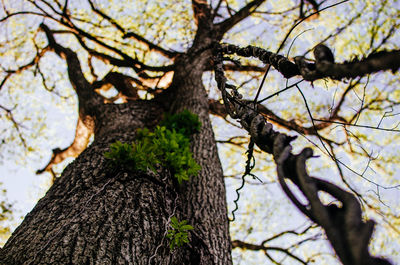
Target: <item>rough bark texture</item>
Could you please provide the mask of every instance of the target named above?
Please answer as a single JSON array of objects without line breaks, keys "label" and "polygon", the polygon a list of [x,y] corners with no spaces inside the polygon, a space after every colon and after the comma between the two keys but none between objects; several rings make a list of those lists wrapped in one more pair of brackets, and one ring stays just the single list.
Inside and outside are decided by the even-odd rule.
[{"label": "rough bark texture", "polygon": [[[54,37],[54,31],[44,24],[40,25],[48,40],[49,48],[66,61],[70,81],[78,96],[80,117],[86,126],[94,131],[95,141],[68,167],[13,234],[0,253],[0,264],[227,264],[231,264],[231,251],[223,175],[209,116],[208,98],[202,83],[202,75],[211,61],[211,47],[213,42],[220,40],[225,32],[216,30],[213,24],[210,7],[201,1],[193,1],[195,17],[199,27],[193,45],[185,54],[165,54],[174,59],[173,67],[148,69],[158,71],[175,71],[171,85],[151,101],[139,101],[134,91],[123,81],[133,81],[123,75],[113,74],[91,84],[84,78],[78,57],[74,51],[59,44]],[[176,113],[186,109],[198,115],[202,124],[200,132],[192,136],[191,147],[195,159],[202,169],[198,175],[179,185],[167,168],[158,168],[157,173],[147,172],[131,172],[111,166],[103,156],[114,141],[131,142],[135,139],[135,129],[144,127],[153,128],[166,112]],[[190,243],[171,252],[166,237],[172,215],[186,221],[195,228],[189,235]],[[120,52],[123,61],[87,48],[81,38],[91,36],[75,27],[80,34],[77,39],[90,54],[121,66],[132,67],[142,77],[147,78],[143,64]],[[106,84],[112,85],[130,101],[125,104],[106,104],[94,90]],[[244,18],[239,17],[229,24],[236,23]],[[105,19],[109,19],[106,15],[97,10]]]},{"label": "rough bark texture", "polygon": [[[61,176],[13,234],[4,247],[0,256],[0,264],[231,264],[231,250],[226,209],[225,190],[222,171],[208,114],[208,102],[201,78],[205,62],[204,58],[200,61],[187,57],[177,61],[178,68],[170,92],[151,101],[138,101],[120,105],[108,104],[97,106],[95,121],[95,141],[72,163],[67,167]],[[136,128],[153,127],[160,120],[165,111],[179,111],[187,109],[199,115],[202,123],[201,132],[192,136],[192,149],[196,160],[202,167],[200,174],[178,187],[167,169],[159,168],[157,174],[150,172],[129,172],[121,168],[112,168],[103,155],[114,141],[131,142],[134,138]],[[195,229],[190,234],[190,243],[170,253],[166,232],[169,228],[168,220],[173,214],[180,220],[187,220]]]},{"label": "rough bark texture", "polygon": [[[333,52],[321,43],[314,48],[314,63],[301,56],[294,57],[294,63],[282,55],[254,46],[241,47],[229,44],[219,44],[227,32],[252,14],[265,0],[242,1],[242,6],[236,10],[231,9],[226,1],[219,1],[215,4],[204,0],[192,0],[193,20],[197,27],[190,49],[181,52],[171,51],[126,28],[100,8],[92,0],[88,0],[92,13],[101,18],[97,26],[114,28],[113,38],[100,35],[90,26],[90,30],[78,23],[68,8],[68,0],[62,5],[55,0],[60,10],[45,1],[29,1],[39,11],[10,13],[3,7],[7,17],[0,19],[0,23],[16,15],[39,15],[43,22],[37,29],[44,32],[48,45],[40,50],[36,45],[36,38],[41,38],[39,33],[34,35],[37,54],[32,61],[16,70],[4,71],[6,75],[0,85],[0,89],[10,76],[35,66],[39,69],[39,61],[46,52],[53,52],[66,61],[68,77],[79,101],[79,118],[75,141],[67,149],[53,149],[53,156],[48,165],[38,172],[50,171],[52,166],[68,156],[75,156],[86,147],[89,137],[93,132],[95,140],[63,173],[17,229],[0,252],[0,264],[215,264],[228,265],[232,263],[223,174],[209,117],[210,112],[238,119],[251,136],[251,148],[255,143],[264,151],[273,155],[277,165],[278,179],[287,195],[302,212],[325,230],[328,238],[342,262],[347,265],[390,264],[387,260],[369,255],[368,248],[374,222],[362,220],[361,207],[352,194],[334,185],[308,175],[304,162],[313,155],[309,148],[297,155],[292,154],[290,143],[294,138],[275,131],[265,117],[277,124],[307,135],[319,135],[318,131],[327,127],[327,122],[303,128],[294,121],[284,121],[260,103],[284,91],[284,89],[257,102],[258,93],[253,102],[259,104],[257,111],[250,102],[243,99],[234,85],[228,83],[223,70],[267,72],[263,67],[249,65],[241,68],[236,64],[222,65],[225,60],[236,62],[223,56],[234,54],[245,57],[255,57],[277,70],[286,78],[302,75],[304,80],[312,81],[328,77],[334,79],[352,78],[383,70],[399,71],[400,63],[400,50],[374,52],[365,58],[335,64]],[[201,167],[200,173],[179,185],[168,169],[158,166],[156,172],[135,172],[112,165],[103,155],[115,141],[130,142],[135,141],[135,131],[139,128],[154,128],[166,112],[176,113],[185,109],[198,115],[202,123],[201,131],[191,136],[191,148],[194,158]],[[195,228],[189,234],[190,243],[171,251],[167,234],[172,216],[185,220]],[[224,105],[209,100],[202,82],[202,73],[213,68]],[[139,58],[144,51],[140,48],[138,53],[133,49],[120,49],[126,38],[139,42],[150,52],[155,52],[164,57],[157,65],[148,65]],[[87,81],[74,45],[62,42],[58,34],[72,35],[89,56],[88,65],[95,80]],[[91,62],[93,56],[109,66],[111,71],[100,80]],[[285,179],[291,179],[310,203],[304,206],[287,187]],[[319,190],[328,193],[342,203],[342,208],[323,204],[318,197]],[[112,104],[116,99],[103,97],[97,90],[104,90],[114,87],[125,104]],[[305,1],[299,1],[300,19],[290,30],[278,50],[283,46],[291,31],[306,18]],[[338,114],[346,92],[329,119],[343,121]],[[151,100],[140,100],[138,90],[147,91],[155,97]],[[268,257],[264,244],[258,246],[242,243],[244,249],[263,250]],[[317,2],[308,0],[314,10],[318,12],[329,7],[320,8]],[[135,76],[120,73],[123,67],[136,72]],[[291,255],[299,262],[306,263]],[[2,108],[10,114],[11,110]]]},{"label": "rough bark texture", "polygon": [[[212,128],[209,118],[208,98],[202,82],[202,77],[203,69],[210,57],[210,51],[208,51],[208,55],[182,58],[182,63],[179,62],[174,79],[176,85],[172,91],[176,99],[173,108],[173,112],[179,112],[185,109],[197,114],[202,122],[202,133],[194,135],[192,138],[194,158],[199,163],[202,168],[199,176],[191,179],[191,185],[183,185],[182,192],[184,198],[182,206],[189,220],[194,223],[199,223],[203,224],[196,232],[196,241],[197,247],[200,251],[201,261],[199,264],[228,264],[231,262],[230,257],[231,246],[229,240],[220,240],[228,235],[226,231],[229,229],[227,220],[225,195],[216,195],[220,192],[225,192],[222,169],[219,161]],[[193,87],[201,88],[193,91]],[[206,231],[211,228],[215,231]],[[188,261],[182,264],[190,264]],[[193,78],[184,78],[190,76]],[[210,193],[211,189],[213,194]],[[187,67],[189,65],[193,67]]]}]

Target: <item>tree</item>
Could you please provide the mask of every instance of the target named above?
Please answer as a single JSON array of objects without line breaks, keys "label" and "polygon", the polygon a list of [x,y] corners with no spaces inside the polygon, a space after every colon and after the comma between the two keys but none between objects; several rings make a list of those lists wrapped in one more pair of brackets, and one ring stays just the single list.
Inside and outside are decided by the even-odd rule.
[{"label": "tree", "polygon": [[[341,64],[326,45],[312,45],[315,61],[299,55],[293,59],[278,54],[293,30],[303,22],[340,4],[330,4],[323,1],[293,1],[285,11],[278,13],[282,23],[292,22],[276,53],[252,45],[245,48],[222,43],[235,27],[243,31],[250,17],[262,19],[276,16],[272,4],[257,0],[241,3],[195,0],[191,2],[191,12],[188,3],[162,2],[149,3],[95,2],[67,2],[53,1],[30,1],[20,9],[12,4],[3,5],[4,16],[0,22],[18,31],[18,26],[11,23],[21,18],[33,18],[24,23],[31,31],[4,42],[15,52],[22,51],[22,62],[15,62],[6,54],[2,90],[18,76],[28,80],[42,79],[44,88],[58,94],[64,83],[56,78],[59,71],[67,78],[77,97],[79,115],[74,140],[67,148],[55,148],[49,163],[37,172],[53,172],[54,183],[9,239],[0,253],[0,260],[6,264],[232,264],[231,246],[262,251],[275,263],[264,243],[259,245],[237,240],[231,243],[223,172],[209,114],[237,119],[250,136],[245,174],[252,176],[254,148],[273,154],[278,180],[284,191],[298,209],[324,230],[337,256],[343,264],[390,264],[387,260],[370,255],[368,248],[374,225],[373,221],[363,219],[359,200],[364,198],[344,179],[343,164],[335,155],[335,146],[344,146],[341,142],[322,133],[339,122],[348,134],[348,147],[353,148],[356,137],[346,126],[356,125],[361,114],[374,109],[376,102],[388,104],[387,108],[397,107],[397,99],[375,97],[362,100],[361,109],[353,116],[341,113],[349,92],[365,84],[364,76],[383,70],[398,71],[400,52],[389,45],[390,50],[383,50],[395,34],[397,22],[375,25],[370,44],[361,58],[346,58],[350,61]],[[300,91],[299,82],[315,83],[324,78],[342,81],[347,87],[328,119],[316,120],[309,109],[312,126],[277,115],[258,100],[264,79],[254,98],[245,97],[230,80],[256,73],[257,78],[266,77],[271,68],[285,78],[302,77],[293,87]],[[290,143],[296,138],[274,130],[270,122],[301,134],[315,137],[330,155],[343,180],[344,188],[322,179],[309,176],[304,163],[314,155],[308,147],[295,156]],[[213,73],[224,103],[210,98],[204,85],[204,73]],[[29,150],[20,125],[13,116],[13,107],[3,107],[23,144]],[[335,38],[361,16],[359,9],[355,15],[322,41]],[[72,156],[78,157],[58,176],[54,173],[53,166]],[[241,66],[232,55],[257,58],[267,65],[267,69],[251,60]],[[282,247],[283,253],[303,264],[311,262],[312,257],[305,261]],[[288,180],[302,192],[308,203],[300,201]],[[25,58],[25,47],[35,48],[33,57]],[[190,113],[196,114],[201,124],[199,130],[192,130],[196,123]],[[372,159],[372,155],[355,148],[353,153]],[[319,198],[321,192],[335,198],[334,202]],[[110,87],[117,91],[116,95],[106,95]],[[190,137],[190,155],[184,148]],[[384,13],[386,2],[376,14]],[[233,72],[231,76],[225,77],[225,71]],[[94,141],[88,146],[92,134]],[[262,30],[254,27],[253,33]],[[245,74],[236,77],[236,72]]]}]

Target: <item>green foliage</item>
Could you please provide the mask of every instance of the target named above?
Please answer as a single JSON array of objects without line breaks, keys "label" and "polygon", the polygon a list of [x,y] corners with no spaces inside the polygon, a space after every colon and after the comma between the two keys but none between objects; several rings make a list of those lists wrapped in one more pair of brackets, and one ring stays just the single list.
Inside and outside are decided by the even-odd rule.
[{"label": "green foliage", "polygon": [[189,242],[188,235],[188,231],[194,229],[192,226],[187,224],[187,220],[184,220],[180,222],[178,220],[174,215],[171,219],[170,227],[171,225],[172,229],[168,230],[167,238],[171,239],[170,240],[170,249],[171,251],[175,249],[176,247],[180,247]]},{"label": "green foliage", "polygon": [[133,170],[137,170],[146,171],[148,167],[149,169],[154,170],[154,165],[160,162],[157,158],[153,151],[154,147],[150,143],[146,141],[140,142],[138,141],[131,144],[126,143],[122,143],[118,141],[110,145],[110,151],[105,153],[104,156],[112,161],[113,164],[118,165],[122,165],[128,169]]},{"label": "green foliage", "polygon": [[[110,145],[110,151],[105,153],[105,157],[111,160],[114,165],[119,165],[131,170],[138,170],[145,171],[148,169],[154,170],[156,164],[160,164],[169,168],[173,173],[179,184],[184,180],[189,180],[189,176],[196,176],[201,168],[194,159],[190,150],[190,143],[187,133],[200,129],[200,123],[197,116],[185,110],[182,115],[178,114],[169,116],[169,120],[162,123],[167,126],[157,126],[152,133],[147,128],[137,130],[137,140],[131,144],[125,143],[118,141]],[[185,129],[182,125],[189,125],[190,127]]]},{"label": "green foliage", "polygon": [[160,158],[161,164],[162,164],[170,168],[180,184],[184,180],[189,180],[189,176],[197,175],[198,172],[201,168],[196,162],[193,158],[190,150],[190,146],[189,139],[185,135],[174,130],[170,130],[163,126],[161,127],[157,126],[154,131],[154,133],[148,133],[148,137],[143,141],[149,141],[155,149],[156,157]]},{"label": "green foliage", "polygon": [[161,121],[161,126],[164,126],[168,129],[173,130],[173,129],[180,133],[181,133],[188,137],[192,134],[196,133],[200,131],[201,123],[197,115],[194,114],[187,110],[185,110],[180,113],[172,115],[171,114],[167,114],[162,122]]}]

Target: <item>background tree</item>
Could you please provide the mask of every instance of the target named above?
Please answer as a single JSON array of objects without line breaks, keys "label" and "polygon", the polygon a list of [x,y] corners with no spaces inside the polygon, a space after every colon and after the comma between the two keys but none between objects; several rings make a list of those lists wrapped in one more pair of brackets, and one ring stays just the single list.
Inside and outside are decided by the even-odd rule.
[{"label": "background tree", "polygon": [[[397,70],[400,62],[396,44],[399,12],[394,1],[353,1],[194,1],[190,2],[162,1],[146,2],[102,1],[30,1],[3,3],[1,108],[4,125],[2,153],[16,157],[23,151],[28,157],[54,146],[50,160],[38,173],[51,172],[54,184],[17,229],[0,252],[2,263],[61,263],[231,264],[231,245],[235,262],[239,262],[245,250],[247,263],[255,258],[248,251],[263,253],[270,262],[280,264],[295,262],[306,264],[316,260],[332,264],[332,256],[325,248],[316,248],[326,235],[343,264],[388,264],[385,260],[373,257],[367,249],[373,228],[372,217],[382,223],[377,241],[372,246],[372,253],[386,253],[398,260],[395,248],[381,240],[398,240],[398,214],[394,208],[399,179],[395,175],[398,165],[398,152],[386,145],[397,141],[398,76],[389,72],[375,74],[380,70]],[[178,170],[159,162],[154,169],[130,168],[123,164],[113,165],[105,155],[116,140],[127,144],[144,137],[136,130],[146,128],[152,130],[170,113],[179,113],[186,109],[198,115],[202,128],[190,135],[192,155],[202,170],[181,183],[174,178]],[[230,147],[221,146],[220,153],[229,152],[230,156],[223,159],[229,189],[235,184],[237,192],[227,196],[232,208],[231,219],[232,244],[229,235],[223,171],[217,155],[216,142]],[[286,210],[288,202],[276,188],[278,181],[295,206],[314,222],[291,222],[298,213]],[[75,118],[75,139],[66,148],[56,142]],[[322,157],[308,162],[309,170],[319,178],[308,177],[304,162],[312,155],[309,149],[302,150],[311,141]],[[43,116],[59,104],[65,110],[62,125]],[[55,167],[67,158],[77,157],[60,175]],[[169,244],[177,234],[188,237],[189,244]],[[43,124],[61,129],[52,136]],[[284,135],[302,135],[293,144],[294,156],[289,145],[294,138]],[[326,42],[333,50],[321,45],[309,56],[314,46]],[[244,49],[234,45],[219,45],[223,42],[252,47]],[[254,177],[243,190],[246,176]],[[281,227],[274,227],[274,218],[279,218]],[[214,115],[214,131],[211,125],[209,113]],[[247,131],[240,130],[228,114]],[[280,133],[270,128],[270,123],[280,128]],[[269,156],[261,151],[273,154],[274,160],[268,161]],[[129,152],[127,145],[120,145],[120,149]],[[246,152],[245,157],[231,157]],[[239,160],[244,166],[236,167]]]}]

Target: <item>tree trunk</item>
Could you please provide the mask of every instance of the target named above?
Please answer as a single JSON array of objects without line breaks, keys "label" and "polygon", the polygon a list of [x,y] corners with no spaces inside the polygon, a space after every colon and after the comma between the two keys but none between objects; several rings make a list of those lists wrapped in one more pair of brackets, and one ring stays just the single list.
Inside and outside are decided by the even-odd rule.
[{"label": "tree trunk", "polygon": [[[94,118],[95,124],[95,140],[75,161],[68,166],[50,189],[17,229],[1,251],[0,264],[231,264],[231,251],[223,175],[209,118],[207,97],[201,78],[206,62],[204,58],[196,59],[185,57],[178,60],[173,82],[167,94],[150,101],[139,101],[116,105],[112,104],[99,106]],[[116,141],[127,142],[134,140],[136,128],[154,127],[166,111],[178,112],[186,108],[199,116],[202,123],[201,132],[192,136],[192,150],[195,159],[202,169],[199,175],[179,185],[173,179],[168,169],[159,167],[156,172],[132,172],[119,168],[112,167],[104,157],[104,152],[108,151],[110,144]],[[169,250],[169,240],[166,236],[169,225],[169,219],[174,215],[180,220],[187,220],[195,229],[189,233],[190,243],[173,251]]]}]

